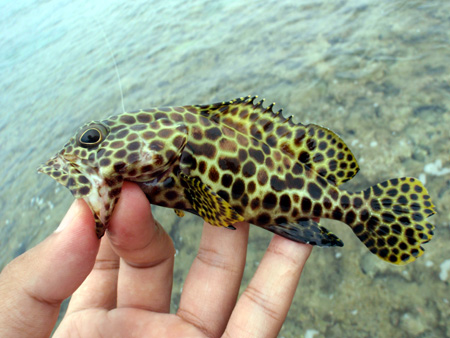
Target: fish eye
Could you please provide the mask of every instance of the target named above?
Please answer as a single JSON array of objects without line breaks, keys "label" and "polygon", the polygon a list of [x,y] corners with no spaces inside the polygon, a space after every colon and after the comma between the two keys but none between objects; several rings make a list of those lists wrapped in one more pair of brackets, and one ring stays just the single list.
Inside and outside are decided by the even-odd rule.
[{"label": "fish eye", "polygon": [[78,145],[84,148],[90,148],[95,146],[102,142],[105,139],[109,132],[106,127],[100,124],[95,124],[87,127],[82,130],[77,138],[77,145]]}]

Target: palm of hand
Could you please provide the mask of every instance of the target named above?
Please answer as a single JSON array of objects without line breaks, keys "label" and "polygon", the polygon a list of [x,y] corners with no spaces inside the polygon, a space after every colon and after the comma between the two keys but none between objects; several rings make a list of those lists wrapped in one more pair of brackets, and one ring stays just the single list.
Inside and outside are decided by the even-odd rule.
[{"label": "palm of hand", "polygon": [[[10,301],[0,312],[9,314],[10,319],[0,316],[0,334],[20,333],[20,337],[33,337],[46,336],[51,332],[61,301],[72,295],[66,315],[55,333],[55,337],[255,337],[273,337],[277,335],[285,319],[298,283],[303,266],[311,251],[311,246],[296,243],[277,236],[273,238],[256,272],[249,285],[237,301],[240,286],[245,264],[249,224],[243,222],[236,225],[237,231],[228,231],[205,224],[199,249],[185,282],[177,314],[169,314],[173,275],[174,249],[171,239],[159,224],[153,220],[150,207],[144,194],[135,184],[125,183],[111,221],[108,233],[99,243],[93,231],[94,221],[88,206],[82,201],[75,202],[62,223],[69,225],[62,231],[52,235],[43,242],[11,263],[0,278],[0,296],[14,298],[16,302]],[[26,315],[21,306],[28,303]]]}]

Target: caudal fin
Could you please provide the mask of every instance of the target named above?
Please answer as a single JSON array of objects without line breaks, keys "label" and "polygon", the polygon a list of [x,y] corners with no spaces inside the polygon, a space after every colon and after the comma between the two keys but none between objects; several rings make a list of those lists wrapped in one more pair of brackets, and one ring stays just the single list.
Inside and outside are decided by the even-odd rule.
[{"label": "caudal fin", "polygon": [[426,218],[436,213],[427,191],[418,179],[412,178],[401,178],[386,181],[373,186],[359,193],[363,201],[358,209],[358,217],[350,225],[357,236],[369,249],[373,253],[384,260],[394,264],[402,265],[412,262],[423,254],[424,250],[421,245],[430,241],[433,235],[434,226],[427,222]]}]

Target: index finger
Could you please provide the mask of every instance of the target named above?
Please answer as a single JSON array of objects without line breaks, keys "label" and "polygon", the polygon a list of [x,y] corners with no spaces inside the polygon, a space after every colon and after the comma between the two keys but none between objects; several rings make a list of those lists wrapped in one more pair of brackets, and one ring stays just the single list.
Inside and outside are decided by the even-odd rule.
[{"label": "index finger", "polygon": [[170,300],[172,287],[173,269],[175,250],[171,239],[159,223],[153,219],[150,205],[143,191],[135,184],[124,182],[121,199],[111,220],[108,236],[113,249],[120,258],[120,267],[117,288],[117,307],[131,307],[160,312],[168,312],[170,308]]}]

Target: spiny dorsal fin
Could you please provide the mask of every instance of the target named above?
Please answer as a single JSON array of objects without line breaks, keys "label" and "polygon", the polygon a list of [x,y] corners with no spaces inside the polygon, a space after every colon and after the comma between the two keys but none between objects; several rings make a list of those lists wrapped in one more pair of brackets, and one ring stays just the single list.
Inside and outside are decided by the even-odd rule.
[{"label": "spiny dorsal fin", "polygon": [[330,130],[314,124],[305,125],[292,122],[292,116],[285,118],[281,109],[277,112],[273,112],[274,102],[266,108],[263,107],[264,100],[256,101],[257,96],[247,96],[224,102],[216,103],[209,105],[202,105],[194,106],[202,115],[209,118],[217,123],[222,123],[246,135],[251,135],[256,139],[265,143],[272,148],[276,148],[289,155],[318,173],[334,184],[339,185],[352,178],[360,170],[352,153],[340,137]]}]

